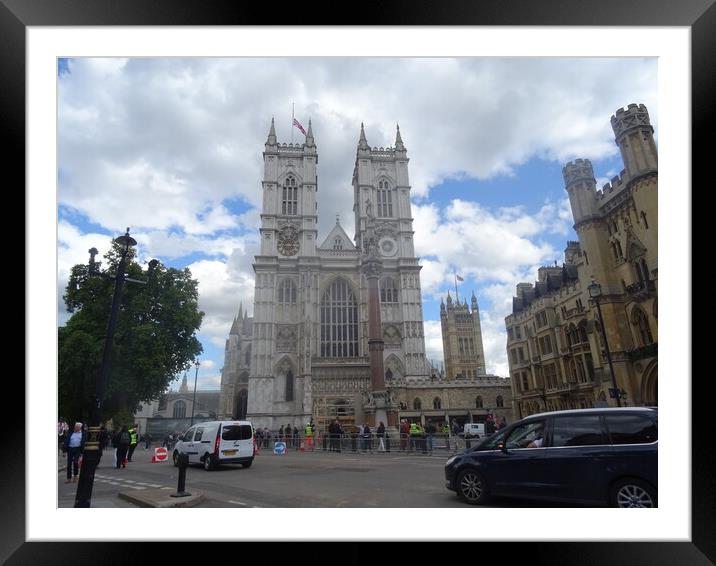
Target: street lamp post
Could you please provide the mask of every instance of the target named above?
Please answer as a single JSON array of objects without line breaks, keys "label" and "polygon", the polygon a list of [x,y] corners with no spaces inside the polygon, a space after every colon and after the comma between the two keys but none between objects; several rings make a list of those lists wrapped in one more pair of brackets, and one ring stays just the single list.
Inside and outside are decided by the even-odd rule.
[{"label": "street lamp post", "polygon": [[[122,252],[115,277],[115,284],[110,313],[106,334],[101,367],[96,382],[95,397],[90,416],[90,424],[82,458],[82,469],[79,478],[74,507],[82,508],[90,507],[95,471],[100,458],[99,438],[102,415],[102,403],[109,378],[113,340],[121,299],[124,283],[128,280],[135,283],[146,284],[146,282],[130,279],[125,276],[126,262],[130,247],[137,244],[136,240],[129,236],[129,227],[124,235],[116,238],[115,242],[123,246]],[[96,248],[90,249],[89,276],[97,275],[94,258],[97,253]],[[152,260],[149,264],[149,275],[156,267],[158,260]]]},{"label": "street lamp post", "polygon": [[190,426],[194,425],[193,424],[195,406],[196,392],[198,374],[198,370],[200,365],[198,358],[195,363],[196,368],[195,375],[195,380],[193,396],[191,415],[191,421]]},{"label": "street lamp post", "polygon": [[618,407],[621,407],[621,391],[617,386],[615,374],[613,367],[610,350],[608,344],[607,337],[599,300],[602,296],[601,285],[592,279],[592,283],[588,287],[589,296],[596,303],[602,335],[604,342],[607,359],[610,371],[613,388],[613,394],[616,399]]}]

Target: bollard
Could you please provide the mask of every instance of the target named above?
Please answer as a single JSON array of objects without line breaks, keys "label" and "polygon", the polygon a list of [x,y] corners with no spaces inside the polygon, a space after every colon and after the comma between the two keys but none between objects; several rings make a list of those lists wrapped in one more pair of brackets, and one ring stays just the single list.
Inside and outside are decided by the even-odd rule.
[{"label": "bollard", "polygon": [[180,453],[178,456],[178,465],[179,471],[177,493],[169,495],[172,497],[182,497],[189,496],[192,494],[185,491],[185,486],[186,470],[188,466],[188,454]]}]

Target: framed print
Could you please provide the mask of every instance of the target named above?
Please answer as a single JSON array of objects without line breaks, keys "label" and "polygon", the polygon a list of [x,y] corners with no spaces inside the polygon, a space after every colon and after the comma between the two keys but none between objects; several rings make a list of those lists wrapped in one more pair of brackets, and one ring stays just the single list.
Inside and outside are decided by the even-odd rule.
[{"label": "framed print", "polygon": [[[9,563],[91,563],[121,552],[123,561],[176,551],[141,541],[372,542],[490,542],[491,558],[500,559],[518,543],[538,563],[671,564],[708,564],[716,560],[714,458],[708,439],[706,378],[692,379],[691,280],[691,186],[703,176],[703,160],[691,162],[691,149],[709,147],[705,133],[712,112],[716,10],[709,1],[514,3],[383,5],[351,22],[316,4],[309,11],[329,16],[322,26],[301,15],[218,3],[208,7],[170,2],[134,3],[4,0],[0,9],[0,59],[7,87],[1,101],[4,130],[11,140],[5,155],[26,191],[26,417],[9,419],[7,433],[19,448],[3,482],[6,516],[0,556]],[[259,281],[262,255],[287,265],[316,248],[337,259],[362,246],[387,266],[404,262],[395,284],[375,288],[381,303],[415,294],[420,309],[415,321],[395,323],[364,342],[394,350],[380,374],[396,380],[417,363],[399,350],[410,340],[425,342],[422,357],[438,357],[444,345],[439,323],[441,298],[467,304],[468,282],[476,286],[482,314],[488,375],[503,376],[511,405],[510,423],[533,413],[526,397],[518,409],[505,325],[519,291],[565,258],[564,245],[576,238],[562,168],[590,155],[605,195],[620,184],[630,153],[616,153],[612,134],[582,145],[583,132],[608,131],[611,113],[636,111],[631,103],[647,103],[664,177],[660,206],[634,217],[641,224],[653,213],[667,227],[659,241],[667,300],[662,302],[662,385],[630,389],[626,403],[661,406],[662,422],[659,509],[631,511],[557,504],[480,507],[457,505],[450,490],[421,507],[408,503],[352,505],[349,497],[322,506],[320,498],[301,500],[301,477],[310,473],[293,462],[296,502],[281,506],[279,481],[271,506],[236,504],[156,512],[126,503],[93,507],[93,517],[63,501],[47,443],[57,419],[57,330],[67,322],[63,301],[70,269],[97,237],[136,223],[135,238],[173,268],[192,267],[204,297],[203,363],[190,366],[196,392],[190,406],[192,428],[197,385],[216,388],[217,406],[245,416],[237,390],[224,396],[224,323],[236,324],[235,312],[219,317],[210,301],[241,308],[239,320],[245,321],[251,305],[256,340],[262,331],[252,293],[277,288],[263,298],[288,312],[314,283],[286,266],[279,280]],[[316,317],[287,314],[275,328],[276,358],[271,363],[273,397],[262,393],[266,406],[300,402],[310,374],[316,386],[326,368],[354,381],[360,328],[339,338],[318,307],[338,309],[346,320],[352,317],[351,287],[315,282]],[[514,236],[520,253],[535,252],[500,282],[469,266],[460,272],[459,258],[493,257],[496,271]],[[433,393],[422,401],[408,391],[396,406],[422,423],[457,402]],[[510,179],[535,175],[543,169],[555,174],[528,204],[507,200]],[[362,205],[361,156],[360,150],[377,154],[375,204]],[[335,468],[356,483],[370,470],[357,458]],[[477,179],[496,196],[480,205],[462,183]],[[148,415],[177,423],[189,416],[179,404]],[[334,365],[317,363],[332,347],[357,353]],[[355,389],[355,403],[379,415],[376,396]],[[310,178],[314,131],[320,157],[321,187]],[[406,148],[411,182],[388,162]],[[345,181],[356,164],[347,198],[324,195]],[[650,331],[631,310],[624,319],[645,337]],[[630,236],[623,256],[639,258],[640,240]],[[308,396],[312,405],[300,417],[328,414],[328,409]],[[411,280],[404,266],[421,260],[420,277]],[[469,421],[484,408],[471,391]],[[267,160],[276,145],[275,156],[285,169],[274,174]],[[211,110],[231,107],[238,116],[227,120]],[[428,245],[460,248],[460,252],[431,253]],[[262,458],[282,458],[265,450],[249,472],[258,472]],[[190,396],[192,379],[171,391]],[[480,242],[486,226],[493,228],[491,246]],[[589,326],[589,339],[599,347],[598,328]],[[294,156],[294,136],[307,143]],[[154,128],[143,141],[141,124]],[[385,306],[383,322],[397,316]],[[266,204],[273,189],[277,210]],[[68,200],[62,191],[81,186]],[[196,522],[191,535],[177,535]],[[553,347],[538,341],[542,354]],[[657,316],[655,299],[648,313]]]}]

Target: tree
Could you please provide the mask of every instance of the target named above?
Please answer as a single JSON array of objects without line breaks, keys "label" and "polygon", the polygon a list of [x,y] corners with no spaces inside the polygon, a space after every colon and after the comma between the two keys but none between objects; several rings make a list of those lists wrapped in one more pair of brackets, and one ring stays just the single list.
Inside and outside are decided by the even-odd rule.
[{"label": "tree", "polygon": [[[129,250],[125,271],[127,278],[148,282],[144,285],[129,282],[124,286],[113,343],[110,376],[102,403],[104,420],[120,412],[136,412],[140,403],[158,398],[178,373],[189,368],[203,349],[195,334],[200,327],[204,313],[198,310],[198,282],[192,278],[189,268],[181,270],[158,265],[149,276],[134,259],[134,249]],[[113,241],[112,249],[104,256],[109,268],[104,271],[98,262],[94,271],[87,265],[75,265],[72,269],[64,297],[68,312],[74,313],[65,326],[58,329],[58,390],[60,414],[77,416],[86,421],[94,398],[97,375],[100,370],[114,287],[113,277],[123,249]]]}]

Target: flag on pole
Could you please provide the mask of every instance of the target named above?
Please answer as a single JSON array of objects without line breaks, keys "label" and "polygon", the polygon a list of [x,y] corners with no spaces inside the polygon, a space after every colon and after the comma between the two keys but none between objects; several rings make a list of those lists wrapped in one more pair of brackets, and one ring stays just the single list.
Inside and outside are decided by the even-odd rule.
[{"label": "flag on pole", "polygon": [[306,134],[306,132],[304,128],[296,118],[294,116],[293,121],[293,126],[297,127],[305,136]]},{"label": "flag on pole", "polygon": [[464,280],[461,276],[456,274],[456,277],[457,281],[464,282]]}]

